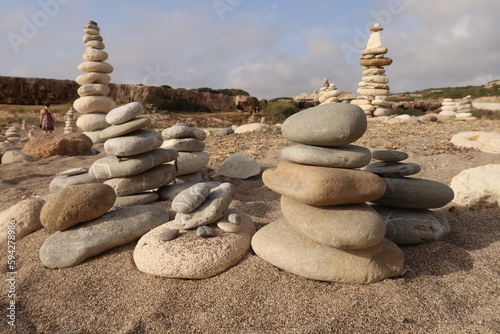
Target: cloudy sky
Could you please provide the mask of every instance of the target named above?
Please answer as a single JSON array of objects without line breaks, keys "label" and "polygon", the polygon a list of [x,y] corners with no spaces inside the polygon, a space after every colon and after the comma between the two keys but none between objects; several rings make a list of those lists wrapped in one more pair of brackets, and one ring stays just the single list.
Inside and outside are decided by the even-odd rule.
[{"label": "cloudy sky", "polygon": [[395,61],[386,69],[392,93],[435,87],[478,85],[500,78],[500,1],[488,0],[357,0],[353,1],[327,0],[286,1],[282,0],[185,0],[181,1],[157,0],[149,1],[45,0],[1,0],[0,5],[0,49],[0,76],[10,76],[73,79],[80,74],[76,67],[84,60],[83,25],[90,20],[98,22],[109,56],[108,62],[113,65],[112,82],[151,85],[169,85],[175,88],[241,88],[260,98],[284,97],[318,90],[325,76],[341,90],[354,92],[361,77],[362,67],[358,64],[360,52],[366,45],[369,34],[368,28],[378,21],[382,26],[383,45],[389,49],[388,56]]}]

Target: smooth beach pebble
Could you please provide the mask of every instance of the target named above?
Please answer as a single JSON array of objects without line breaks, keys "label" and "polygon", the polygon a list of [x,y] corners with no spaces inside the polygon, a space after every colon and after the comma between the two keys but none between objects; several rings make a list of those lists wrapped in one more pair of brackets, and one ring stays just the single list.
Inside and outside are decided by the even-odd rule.
[{"label": "smooth beach pebble", "polygon": [[239,225],[228,222],[219,222],[217,225],[217,227],[226,232],[231,233],[235,233],[241,230],[241,226]]},{"label": "smooth beach pebble", "polygon": [[228,217],[228,221],[233,224],[240,225],[243,220],[243,219],[240,215],[235,213],[230,213]]},{"label": "smooth beach pebble", "polygon": [[216,235],[216,233],[214,229],[210,227],[206,226],[199,226],[196,231],[196,235],[199,237],[211,237]]},{"label": "smooth beach pebble", "polygon": [[179,230],[177,229],[171,229],[173,230],[168,230],[163,232],[158,235],[158,239],[164,241],[168,241],[176,239],[179,235]]}]

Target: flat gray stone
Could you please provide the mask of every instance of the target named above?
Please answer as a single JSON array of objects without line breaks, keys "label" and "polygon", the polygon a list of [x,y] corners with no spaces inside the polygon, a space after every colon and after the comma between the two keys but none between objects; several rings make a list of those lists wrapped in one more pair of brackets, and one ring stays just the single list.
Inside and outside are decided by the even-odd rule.
[{"label": "flat gray stone", "polygon": [[112,187],[118,196],[125,196],[145,192],[145,191],[155,189],[165,185],[173,181],[175,177],[175,167],[169,164],[165,164],[153,168],[143,173],[131,176],[119,178],[113,178],[105,181],[104,183]]},{"label": "flat gray stone", "polygon": [[355,105],[344,103],[332,103],[330,104],[324,104],[301,111],[291,116],[283,123],[281,127],[284,138],[293,142],[307,145],[328,146],[339,146],[349,144],[360,138],[366,130],[367,126],[366,116],[362,109]]},{"label": "flat gray stone", "polygon": [[161,135],[157,132],[153,130],[147,130],[143,129],[135,131],[124,136],[108,139],[104,144],[104,148],[107,154],[117,156],[132,156],[148,152],[160,147],[163,142]]},{"label": "flat gray stone", "polygon": [[114,156],[109,156],[98,159],[92,165],[89,170],[89,174],[94,177],[102,179],[118,178],[136,175],[144,172],[162,164],[168,162],[175,160],[178,156],[177,150],[156,149],[131,158],[121,159]]},{"label": "flat gray stone", "polygon": [[[185,183],[170,184],[160,187],[157,191],[160,197],[160,200],[165,201],[173,201],[176,196],[182,191],[191,187],[200,182],[189,182]],[[211,182],[203,182],[211,189],[217,187],[222,183],[213,181]]]},{"label": "flat gray stone", "polygon": [[372,208],[376,210],[382,217],[386,224],[386,232],[385,237],[398,245],[414,245],[443,239],[450,231],[450,226],[446,217],[430,210],[422,209],[408,209],[396,208],[379,205],[373,205]]},{"label": "flat gray stone", "polygon": [[206,152],[180,152],[177,161],[177,176],[182,175],[191,174],[203,171],[203,169],[208,165],[210,155]]},{"label": "flat gray stone", "polygon": [[123,123],[131,120],[137,116],[142,112],[142,104],[138,102],[132,102],[111,110],[107,113],[106,118],[107,123],[111,124],[111,125]]},{"label": "flat gray stone", "polygon": [[132,132],[138,130],[145,128],[151,124],[151,119],[148,117],[138,117],[128,121],[120,124],[112,125],[106,128],[99,133],[99,136],[102,140],[106,140],[112,138],[121,136]]},{"label": "flat gray stone", "polygon": [[284,159],[301,164],[319,166],[339,168],[359,168],[365,166],[371,162],[371,154],[370,150],[364,147],[353,145],[345,145],[331,148],[307,145],[295,145],[287,147],[281,151],[281,155]]},{"label": "flat gray stone", "polygon": [[172,210],[177,212],[184,213],[189,213],[193,211],[201,205],[209,195],[211,189],[204,183],[199,183],[191,187],[182,191],[176,196],[172,202],[171,206]]},{"label": "flat gray stone", "polygon": [[381,161],[375,162],[369,164],[365,167],[362,170],[376,174],[382,177],[386,177],[390,178],[407,176],[416,174],[421,171],[421,166],[415,163],[410,163],[388,162]]},{"label": "flat gray stone", "polygon": [[175,139],[191,138],[195,138],[204,141],[206,138],[206,134],[203,130],[193,127],[185,125],[175,125],[162,131],[162,136],[164,140]]},{"label": "flat gray stone", "polygon": [[384,182],[386,186],[386,192],[379,198],[370,202],[388,206],[403,208],[426,209],[443,207],[454,199],[454,190],[445,184],[436,181],[424,179],[402,177],[404,178],[381,178]]},{"label": "flat gray stone", "polygon": [[372,247],[362,249],[342,250],[320,244],[300,234],[281,220],[268,224],[256,232],[252,240],[252,248],[259,257],[277,267],[302,277],[317,280],[348,284],[368,284],[380,281],[386,278],[399,276],[404,270],[404,254],[394,243],[386,239]]},{"label": "flat gray stone", "polygon": [[159,199],[159,195],[155,192],[148,192],[144,193],[132,195],[116,197],[116,200],[112,208],[118,208],[131,206],[138,205],[143,205],[153,203]]},{"label": "flat gray stone", "polygon": [[212,189],[204,202],[195,210],[187,214],[177,212],[175,219],[175,223],[182,229],[191,229],[210,224],[221,218],[226,214],[230,204],[232,201],[236,192],[235,186],[229,183],[223,183],[219,186]]},{"label": "flat gray stone", "polygon": [[61,232],[57,232],[47,238],[41,247],[39,253],[42,263],[49,268],[63,268],[77,265],[89,258],[96,256],[106,251],[115,247],[127,244],[138,239],[143,235],[152,229],[168,221],[169,216],[168,211],[161,207],[145,205],[134,206],[118,209],[107,213],[99,218]]},{"label": "flat gray stone", "polygon": [[199,139],[193,138],[187,138],[183,139],[170,139],[164,141],[161,147],[168,149],[175,149],[179,151],[188,152],[199,152],[203,151],[205,147],[205,143]]},{"label": "flat gray stone", "polygon": [[174,278],[193,279],[201,279],[211,277],[223,272],[240,261],[245,254],[249,251],[251,239],[255,231],[255,226],[250,217],[244,213],[235,209],[230,211],[243,216],[240,230],[235,233],[228,233],[216,228],[214,237],[208,238],[201,238],[196,236],[196,231],[180,229],[178,237],[167,242],[159,239],[163,233],[179,228],[171,221],[156,228],[144,235],[138,242],[133,254],[134,262],[140,271],[151,275]]},{"label": "flat gray stone", "polygon": [[81,173],[83,174],[71,175],[72,176],[64,175],[56,176],[51,182],[49,186],[49,192],[57,192],[71,185],[81,184],[94,183],[103,183],[106,179],[100,179],[93,176],[88,173]]},{"label": "flat gray stone", "polygon": [[372,152],[372,158],[377,160],[389,162],[395,162],[404,160],[408,158],[408,154],[404,152],[399,151],[385,150],[377,150]]},{"label": "flat gray stone", "polygon": [[220,166],[215,175],[220,175],[227,176],[232,178],[245,179],[260,174],[261,170],[261,167],[256,160],[250,157],[244,155],[238,154],[233,154],[223,161]]}]

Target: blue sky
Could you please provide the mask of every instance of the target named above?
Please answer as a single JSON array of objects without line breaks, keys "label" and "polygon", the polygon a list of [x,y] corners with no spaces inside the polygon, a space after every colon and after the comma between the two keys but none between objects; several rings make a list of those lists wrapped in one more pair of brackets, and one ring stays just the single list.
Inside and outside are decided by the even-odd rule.
[{"label": "blue sky", "polygon": [[500,78],[500,19],[500,2],[488,0],[437,1],[433,0],[366,0],[352,1],[320,0],[290,1],[233,0],[133,1],[61,0],[2,0],[0,4],[1,19],[0,24],[0,76],[11,76],[73,79],[80,74],[77,69],[85,49],[83,42],[83,25],[91,19],[99,23],[109,57],[108,62],[113,65],[112,82],[151,85],[169,85],[175,88],[241,88],[260,98],[287,96],[318,90],[325,76],[341,90],[355,92],[363,68],[356,63],[369,35],[368,27],[378,20],[384,28],[382,32],[383,45],[389,49],[388,57],[394,58],[394,63],[386,68],[392,92],[400,92],[435,87],[477,85]]}]

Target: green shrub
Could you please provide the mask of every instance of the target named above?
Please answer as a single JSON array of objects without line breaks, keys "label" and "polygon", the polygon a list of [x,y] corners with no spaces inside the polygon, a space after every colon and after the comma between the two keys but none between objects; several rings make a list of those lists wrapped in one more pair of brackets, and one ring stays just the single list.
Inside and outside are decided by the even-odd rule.
[{"label": "green shrub", "polygon": [[220,94],[217,91],[209,87],[202,87],[200,88],[192,89],[193,91],[202,92],[206,92],[216,94]]},{"label": "green shrub", "polygon": [[245,96],[249,96],[251,95],[247,92],[241,89],[217,89],[216,92],[222,94],[232,96],[244,95]]},{"label": "green shrub", "polygon": [[413,116],[421,116],[425,114],[424,112],[418,109],[412,108],[406,109],[398,108],[392,110],[392,114],[400,115],[407,114]]},{"label": "green shrub", "polygon": [[172,100],[169,96],[163,93],[159,92],[147,97],[143,102],[145,104],[153,104],[158,110],[169,111],[199,112],[210,112],[210,110],[207,106],[199,105],[184,101],[176,101]]},{"label": "green shrub", "polygon": [[265,107],[264,110],[269,117],[276,121],[283,121],[287,118],[301,110],[299,108],[291,104],[279,102],[268,102]]}]

